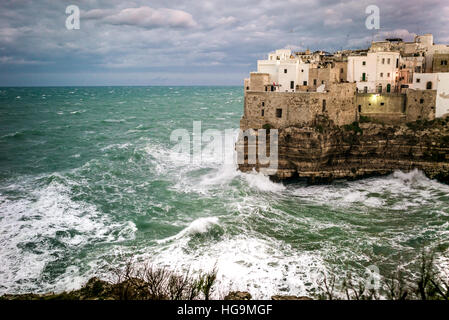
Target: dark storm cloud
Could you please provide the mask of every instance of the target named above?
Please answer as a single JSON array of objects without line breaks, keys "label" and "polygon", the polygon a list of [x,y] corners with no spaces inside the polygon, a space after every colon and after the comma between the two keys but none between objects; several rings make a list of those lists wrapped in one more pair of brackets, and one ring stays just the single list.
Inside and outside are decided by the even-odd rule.
[{"label": "dark storm cloud", "polygon": [[[290,1],[257,0],[244,2],[235,0],[189,1],[111,1],[95,0],[73,1],[42,1],[12,0],[0,2],[0,85],[41,85],[162,84],[240,84],[245,75],[256,68],[256,60],[264,58],[268,52],[278,48],[338,50],[344,48],[358,48],[367,47],[371,41],[389,36],[398,36],[411,40],[416,33],[434,33],[435,42],[449,43],[449,3],[445,0],[415,1],[336,1],[320,0]],[[71,4],[79,6],[81,13],[81,30],[66,30],[65,25],[65,7]],[[373,4],[380,8],[381,29],[373,31],[365,29],[365,7]]]}]

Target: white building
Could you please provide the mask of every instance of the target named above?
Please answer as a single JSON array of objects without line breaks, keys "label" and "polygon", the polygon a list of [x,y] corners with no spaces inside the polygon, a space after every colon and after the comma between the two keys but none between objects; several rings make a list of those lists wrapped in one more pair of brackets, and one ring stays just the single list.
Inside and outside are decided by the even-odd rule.
[{"label": "white building", "polygon": [[399,58],[399,52],[369,52],[365,55],[355,56],[348,56],[348,63],[347,80],[350,82],[356,82],[359,92],[390,92],[394,91],[398,76]]},{"label": "white building", "polygon": [[308,85],[309,69],[309,64],[304,63],[301,59],[292,55],[291,50],[285,49],[281,49],[269,54],[268,60],[258,60],[257,67],[257,73],[267,73],[270,75],[270,79],[277,91],[286,92],[293,92],[297,91],[297,86]]},{"label": "white building", "polygon": [[449,115],[449,73],[415,73],[413,76],[413,83],[409,88],[420,90],[424,90],[429,89],[436,90],[436,102],[435,117],[441,117],[445,115]]}]

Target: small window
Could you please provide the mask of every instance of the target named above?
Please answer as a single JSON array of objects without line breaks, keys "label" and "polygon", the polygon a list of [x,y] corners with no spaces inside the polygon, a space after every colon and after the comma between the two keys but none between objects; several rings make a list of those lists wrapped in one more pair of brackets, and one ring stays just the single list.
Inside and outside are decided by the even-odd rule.
[{"label": "small window", "polygon": [[294,89],[294,81],[291,81],[290,84],[290,89]]},{"label": "small window", "polygon": [[420,83],[420,78],[417,78],[416,81],[416,83]]},{"label": "small window", "polygon": [[362,64],[364,67],[366,65],[366,61],[363,61]]},{"label": "small window", "polygon": [[261,112],[261,116],[264,117],[264,109],[262,109]]},{"label": "small window", "polygon": [[387,64],[390,64],[391,61],[389,57],[387,60]]},{"label": "small window", "polygon": [[271,91],[275,91],[274,88],[274,86],[271,86]]},{"label": "small window", "polygon": [[380,73],[380,77],[382,78],[383,77],[383,73]]},{"label": "small window", "polygon": [[447,65],[447,60],[441,60],[441,65]]},{"label": "small window", "polygon": [[383,105],[386,103],[382,102],[380,104],[381,106],[385,106]]},{"label": "small window", "polygon": [[426,89],[431,90],[432,88],[432,82],[430,81],[429,80],[426,84]]},{"label": "small window", "polygon": [[382,64],[385,64],[385,58],[382,58]]},{"label": "small window", "polygon": [[268,91],[268,87],[266,85],[265,87],[265,91]]},{"label": "small window", "polygon": [[276,117],[278,118],[282,118],[282,109],[276,109]]},{"label": "small window", "polygon": [[343,73],[344,71],[344,69],[342,68],[340,68],[340,73]]},{"label": "small window", "polygon": [[422,97],[420,100],[420,104],[423,104],[424,103],[424,99]]},{"label": "small window", "polygon": [[314,85],[318,84],[317,83],[317,79],[314,79],[313,82]]},{"label": "small window", "polygon": [[247,85],[246,90],[249,90],[249,87]]},{"label": "small window", "polygon": [[301,69],[301,72],[304,72],[304,69]]},{"label": "small window", "polygon": [[358,106],[358,112],[361,113],[361,107],[363,106],[359,105]]},{"label": "small window", "polygon": [[307,86],[307,81],[303,81],[303,85]]},{"label": "small window", "polygon": [[287,69],[284,69],[284,73],[286,74],[287,73]]},{"label": "small window", "polygon": [[390,73],[387,73],[387,77],[389,78],[390,77]]},{"label": "small window", "polygon": [[264,101],[263,103],[262,101],[262,107],[266,106],[265,105]]},{"label": "small window", "polygon": [[322,101],[322,112],[325,112],[326,110],[326,101],[324,98]]},{"label": "small window", "polygon": [[321,84],[324,84],[324,80],[323,81],[322,79]]}]

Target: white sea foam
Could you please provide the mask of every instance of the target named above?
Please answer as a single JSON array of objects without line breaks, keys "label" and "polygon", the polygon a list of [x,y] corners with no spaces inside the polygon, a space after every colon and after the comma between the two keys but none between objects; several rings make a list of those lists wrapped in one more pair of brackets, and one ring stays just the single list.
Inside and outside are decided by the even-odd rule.
[{"label": "white sea foam", "polygon": [[252,173],[243,173],[242,175],[245,179],[249,186],[253,188],[261,191],[270,192],[277,192],[285,190],[285,186],[280,183],[276,183],[271,181],[268,176],[265,175],[261,173],[253,171]]},{"label": "white sea foam", "polygon": [[200,233],[204,233],[208,231],[213,225],[217,225],[219,221],[218,217],[202,217],[204,218],[199,218],[190,223],[189,225],[177,234],[171,237],[156,241],[159,243],[163,243],[174,240],[183,238],[187,235],[192,235]]},{"label": "white sea foam", "polygon": [[[77,201],[73,201],[70,197],[70,189],[60,183],[54,181],[42,189],[32,191],[28,199],[12,200],[7,199],[0,202],[0,245],[1,249],[0,254],[0,282],[4,287],[0,288],[1,292],[21,290],[27,290],[38,291],[59,289],[49,284],[42,283],[38,284],[36,280],[40,278],[45,267],[48,263],[57,259],[68,249],[72,250],[97,241],[117,242],[133,238],[136,228],[132,222],[118,223],[110,220],[107,215],[101,213],[92,205]],[[62,291],[67,288],[58,288]]]},{"label": "white sea foam", "polygon": [[222,288],[223,293],[232,290],[240,290],[252,292],[254,298],[266,299],[275,294],[307,294],[306,289],[315,286],[318,279],[325,270],[324,263],[320,255],[316,253],[300,252],[280,242],[263,240],[257,237],[243,235],[205,246],[193,253],[187,246],[188,235],[160,248],[154,253],[144,254],[140,257],[144,260],[149,260],[159,266],[175,267],[185,270],[208,271],[216,264],[218,272],[218,287]]}]

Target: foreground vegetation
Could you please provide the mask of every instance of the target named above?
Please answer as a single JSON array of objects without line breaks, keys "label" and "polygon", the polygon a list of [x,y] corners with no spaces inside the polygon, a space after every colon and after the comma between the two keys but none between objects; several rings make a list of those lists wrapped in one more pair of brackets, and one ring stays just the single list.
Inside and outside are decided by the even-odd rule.
[{"label": "foreground vegetation", "polygon": [[[138,269],[133,263],[129,263],[122,269],[113,270],[116,279],[113,283],[94,278],[90,279],[81,289],[64,293],[6,295],[2,296],[0,300],[207,300],[211,299],[215,291],[217,275],[217,270],[215,266],[211,272],[204,272],[194,275],[188,271],[182,274],[177,273],[166,268],[158,268],[148,264]],[[380,278],[380,289],[368,289],[365,281],[354,281],[351,274],[339,282],[335,275],[329,278],[324,276],[318,284],[318,291],[309,292],[309,297],[283,296],[273,296],[272,300],[308,300],[312,299],[329,300],[376,300],[380,299],[399,300],[449,300],[449,288],[448,273],[444,279],[436,270],[434,253],[422,251],[417,275],[412,277],[402,272],[397,272],[386,277]],[[251,293],[235,291],[219,299],[229,300],[251,300]]]}]

